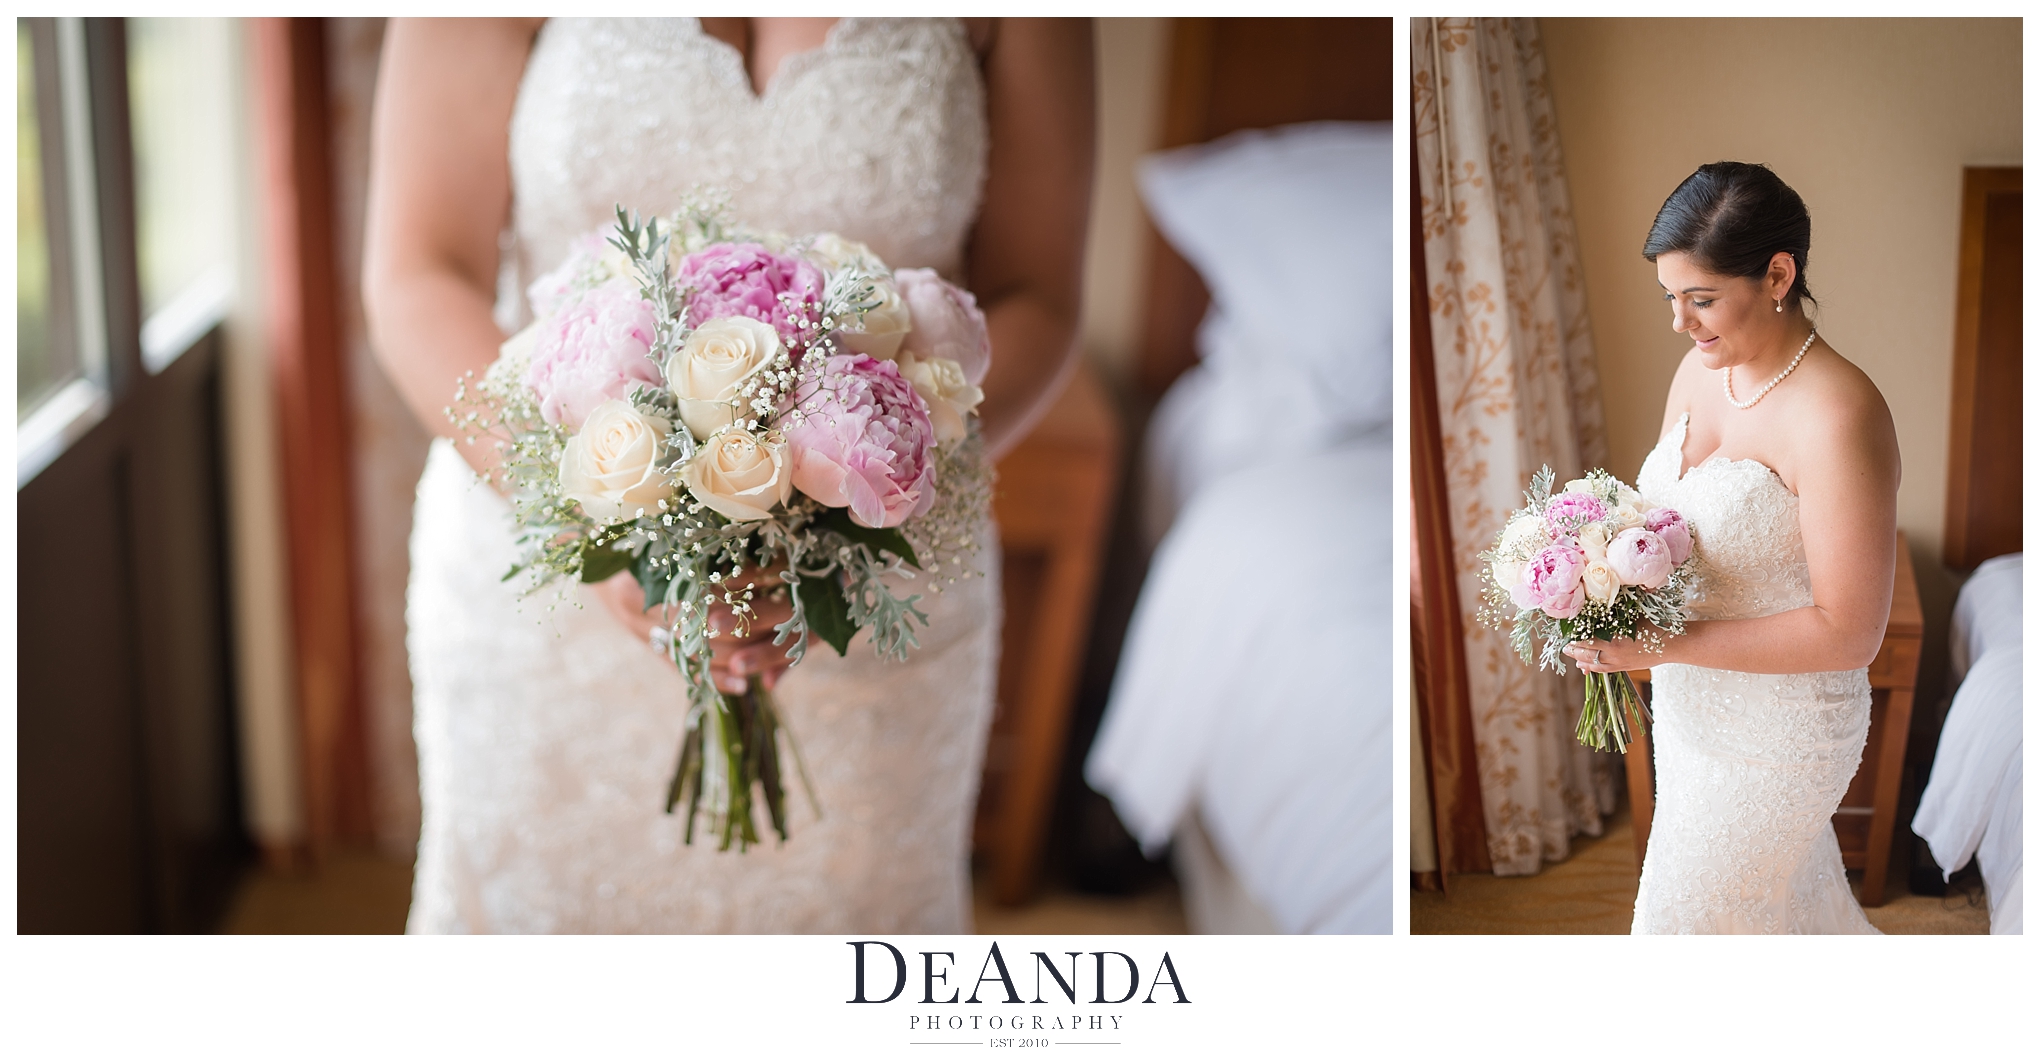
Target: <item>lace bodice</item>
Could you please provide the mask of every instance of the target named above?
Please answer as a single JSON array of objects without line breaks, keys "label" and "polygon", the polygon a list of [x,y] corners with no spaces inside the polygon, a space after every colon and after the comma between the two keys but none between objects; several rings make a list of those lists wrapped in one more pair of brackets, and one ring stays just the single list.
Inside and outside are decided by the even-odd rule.
[{"label": "lace bodice", "polygon": [[704,32],[698,19],[569,19],[549,20],[536,39],[512,119],[510,157],[515,188],[518,288],[564,259],[571,240],[610,221],[617,203],[651,215],[671,209],[695,187],[727,190],[740,222],[797,234],[829,230],[866,243],[892,267],[931,267],[955,277],[980,200],[988,143],[983,86],[965,29],[956,19],[841,19],[818,49],[789,56],[759,96],[736,49]]},{"label": "lace bodice", "polygon": [[[584,594],[522,600],[502,575],[516,558],[505,503],[439,441],[418,488],[408,615],[424,818],[410,926],[413,931],[638,932],[957,932],[970,928],[968,866],[972,812],[996,680],[1000,609],[998,544],[986,524],[973,577],[922,596],[929,622],[908,662],[881,661],[861,634],[845,657],[819,645],[779,683],[776,700],[812,778],[823,815],[790,791],[791,839],[739,854],[683,844],[684,820],[661,809],[684,729],[685,688],[674,668]],[[694,188],[728,191],[741,223],[798,234],[829,230],[867,243],[890,264],[956,270],[979,203],[987,140],[983,85],[962,25],[953,20],[842,20],[820,50],[789,57],[762,97],[754,96],[737,51],[703,34],[696,19],[550,21],[538,36],[516,101],[510,143],[516,244],[502,305],[524,314],[519,288],[563,258],[570,241],[608,221],[619,202],[649,214],[669,210]]]},{"label": "lace bodice", "polygon": [[[1665,663],[1652,670],[1652,734],[1658,795],[1632,929],[1639,933],[1875,933],[1850,893],[1831,820],[1859,764],[1869,722],[1869,686],[1865,670],[1771,675]],[[1798,497],[1762,462],[1714,457],[1681,474],[1688,417],[1683,415],[1645,460],[1636,487],[1647,500],[1676,509],[1693,527],[1697,568],[1689,614],[1698,621],[1758,618],[1810,605],[1813,599],[1798,517]]]},{"label": "lace bodice", "polygon": [[1769,467],[1756,460],[1713,457],[1680,475],[1689,417],[1683,413],[1674,427],[1648,456],[1638,476],[1638,491],[1649,501],[1676,509],[1692,524],[1698,561],[1689,609],[1697,620],[1751,619],[1811,605],[1812,596],[1798,518],[1798,499]]}]

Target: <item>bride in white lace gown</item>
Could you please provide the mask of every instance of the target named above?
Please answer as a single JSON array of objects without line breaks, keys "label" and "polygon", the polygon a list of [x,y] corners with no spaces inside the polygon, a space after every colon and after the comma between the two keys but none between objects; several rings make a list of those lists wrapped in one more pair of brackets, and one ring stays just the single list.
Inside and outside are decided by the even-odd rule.
[{"label": "bride in white lace gown", "polygon": [[[825,815],[819,820],[790,792],[791,837],[741,854],[682,844],[683,817],[661,810],[687,708],[679,674],[647,645],[640,593],[626,574],[555,604],[548,592],[524,601],[501,578],[514,557],[505,501],[475,478],[478,446],[456,446],[442,413],[462,372],[486,368],[502,338],[529,318],[520,288],[564,258],[570,240],[607,222],[619,203],[650,213],[671,209],[693,188],[724,189],[747,225],[799,233],[829,230],[866,243],[894,267],[932,267],[978,291],[996,346],[982,417],[991,449],[1008,447],[1039,413],[1071,346],[1090,168],[1089,28],[949,20],[570,20],[392,26],[378,105],[365,289],[378,355],[416,412],[440,434],[418,490],[408,617],[424,819],[409,927],[412,932],[952,932],[969,930],[968,834],[995,683],[999,620],[996,540],[987,524],[977,578],[925,599],[930,623],[908,663],[882,662],[860,636],[846,658],[816,647],[777,684],[776,701],[800,745]],[[761,644],[718,654],[718,672],[776,674],[784,655]]]},{"label": "bride in white lace gown", "polygon": [[1820,339],[1803,313],[1809,222],[1801,199],[1764,167],[1725,162],[1701,168],[1667,200],[1646,242],[1679,330],[1695,340],[1672,384],[1663,436],[1640,470],[1637,488],[1647,500],[1678,510],[1693,528],[1698,569],[1688,631],[1652,655],[1631,641],[1573,645],[1567,651],[1588,672],[1653,667],[1652,742],[1658,793],[1633,923],[1635,933],[1875,933],[1849,889],[1831,819],[1860,762],[1871,712],[1867,665],[1881,644],[1893,582],[1898,452],[1890,413],[1870,380]]}]

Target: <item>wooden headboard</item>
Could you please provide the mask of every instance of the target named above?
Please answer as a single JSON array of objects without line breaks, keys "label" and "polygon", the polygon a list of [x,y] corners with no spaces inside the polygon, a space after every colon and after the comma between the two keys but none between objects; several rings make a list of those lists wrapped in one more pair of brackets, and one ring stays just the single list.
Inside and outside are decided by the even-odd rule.
[{"label": "wooden headboard", "polygon": [[2022,550],[2022,168],[1966,168],[1964,174],[1958,273],[1958,296],[1943,562],[1953,570],[1968,571],[1989,557]]},{"label": "wooden headboard", "polygon": [[[1165,149],[1208,141],[1238,130],[1321,120],[1384,121],[1392,118],[1392,20],[1387,18],[1175,18],[1161,146]],[[1150,261],[1138,386],[1149,401],[1159,398],[1173,380],[1196,361],[1194,334],[1210,296],[1194,269],[1150,226]]]}]

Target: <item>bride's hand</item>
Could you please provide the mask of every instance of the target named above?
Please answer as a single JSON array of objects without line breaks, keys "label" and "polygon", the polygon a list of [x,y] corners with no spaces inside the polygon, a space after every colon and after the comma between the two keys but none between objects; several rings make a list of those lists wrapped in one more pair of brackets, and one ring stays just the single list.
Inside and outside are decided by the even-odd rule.
[{"label": "bride's hand", "polygon": [[[774,627],[791,617],[792,606],[774,572],[761,573],[753,567],[736,579],[735,591],[749,583],[755,588],[744,636],[737,635],[738,620],[727,605],[719,602],[712,607],[708,626],[717,633],[711,640],[711,675],[719,690],[727,694],[743,693],[751,675],[759,675],[767,689],[773,688],[791,663],[783,647],[773,644]],[[602,605],[634,636],[649,641],[653,630],[671,628],[673,610],[666,605],[644,610],[642,587],[628,573],[618,573],[591,587]]]},{"label": "bride's hand", "polygon": [[603,607],[633,635],[649,644],[654,629],[665,629],[671,626],[671,608],[663,605],[647,610],[644,606],[644,591],[634,577],[628,572],[619,572],[590,587]]},{"label": "bride's hand", "polygon": [[1634,639],[1590,640],[1568,644],[1564,649],[1565,656],[1574,659],[1580,671],[1591,673],[1613,673],[1647,669],[1667,660],[1662,651],[1654,653],[1646,650],[1642,642]]}]

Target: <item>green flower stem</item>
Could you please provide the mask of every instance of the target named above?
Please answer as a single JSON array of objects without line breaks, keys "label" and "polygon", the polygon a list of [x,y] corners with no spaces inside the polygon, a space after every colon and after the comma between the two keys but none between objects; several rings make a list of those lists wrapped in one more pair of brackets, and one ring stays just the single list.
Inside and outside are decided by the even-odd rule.
[{"label": "green flower stem", "polygon": [[1583,744],[1600,751],[1614,750],[1624,754],[1634,740],[1630,725],[1631,718],[1640,729],[1651,717],[1633,681],[1627,672],[1612,673],[1586,673],[1582,713],[1576,727],[1576,738]]}]

